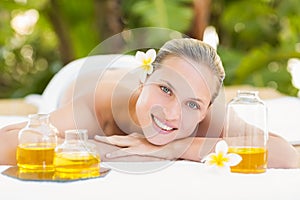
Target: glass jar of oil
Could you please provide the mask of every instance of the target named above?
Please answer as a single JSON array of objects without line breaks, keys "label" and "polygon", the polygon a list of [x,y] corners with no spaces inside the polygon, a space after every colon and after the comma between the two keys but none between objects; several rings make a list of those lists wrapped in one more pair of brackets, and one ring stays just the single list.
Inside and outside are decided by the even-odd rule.
[{"label": "glass jar of oil", "polygon": [[49,172],[54,171],[53,161],[54,153],[55,148],[57,144],[57,139],[58,131],[49,121],[50,114],[33,114],[28,116],[29,119],[27,124],[24,128],[19,131],[18,138],[18,144],[16,156],[18,168],[23,172]]},{"label": "glass jar of oil", "polygon": [[65,131],[65,138],[64,142],[56,147],[55,152],[54,158],[55,174],[55,178],[64,179],[77,179],[98,177],[100,174],[100,157],[95,149],[92,144],[88,142],[88,137],[87,130],[83,129],[78,129],[76,130],[69,130]]},{"label": "glass jar of oil", "polygon": [[239,154],[242,158],[242,160],[238,165],[231,167],[231,172],[246,173],[262,173],[266,171],[267,165],[267,143],[268,137],[267,114],[267,108],[265,104],[259,97],[257,91],[238,91],[236,97],[227,104],[226,122],[224,138],[228,144],[229,148],[227,152]]}]

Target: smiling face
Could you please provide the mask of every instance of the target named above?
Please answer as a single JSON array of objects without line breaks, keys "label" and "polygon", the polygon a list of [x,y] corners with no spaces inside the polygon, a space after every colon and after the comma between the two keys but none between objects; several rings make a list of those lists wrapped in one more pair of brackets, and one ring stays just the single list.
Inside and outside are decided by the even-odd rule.
[{"label": "smiling face", "polygon": [[[136,115],[144,134],[148,141],[156,145],[163,145],[180,138],[184,138],[190,136],[194,131],[199,123],[206,115],[211,99],[213,84],[213,73],[205,66],[197,66],[188,60],[183,58],[172,56],[167,56],[162,62],[160,67],[156,69],[150,77],[149,77],[144,85],[136,104]],[[198,63],[197,63],[197,65],[203,65]]]}]

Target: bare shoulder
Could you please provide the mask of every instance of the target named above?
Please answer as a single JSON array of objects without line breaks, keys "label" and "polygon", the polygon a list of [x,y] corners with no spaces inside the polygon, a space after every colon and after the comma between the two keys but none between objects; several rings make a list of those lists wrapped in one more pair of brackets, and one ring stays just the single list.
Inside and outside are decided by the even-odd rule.
[{"label": "bare shoulder", "polygon": [[139,77],[137,73],[133,71],[126,69],[119,69],[117,70],[107,71],[98,83],[97,88],[95,94],[94,102],[96,114],[98,121],[106,135],[123,134],[128,131],[128,126],[130,125],[129,106],[129,101],[133,93],[139,86]]},{"label": "bare shoulder", "polygon": [[[53,113],[54,118],[59,126],[66,128],[65,123],[61,122],[62,116],[64,116],[68,119],[70,119],[68,127],[80,126],[80,127],[89,129],[90,134],[102,134],[99,132],[116,132],[121,133],[115,121],[112,111],[112,106],[113,102],[117,102],[118,113],[121,115],[122,109],[128,106],[126,103],[130,97],[131,91],[138,87],[138,74],[132,72],[132,69],[122,68],[124,69],[115,69],[107,70],[101,73],[101,76],[92,74],[83,75],[70,84],[64,95],[59,109]],[[113,101],[114,98],[117,101]],[[71,112],[72,116],[69,116]]]},{"label": "bare shoulder", "polygon": [[91,70],[92,71],[83,72],[77,75],[70,83],[65,89],[63,93],[60,98],[59,107],[68,103],[77,98],[81,96],[93,96],[97,99],[100,95],[103,98],[110,94],[109,91],[121,80],[124,75],[129,72],[130,68],[121,68],[119,69],[99,69],[99,71]]},{"label": "bare shoulder", "polygon": [[[97,85],[95,89],[95,94],[96,111],[98,106],[102,107],[101,106],[101,104],[105,104],[110,103],[112,99],[116,94],[118,98],[124,96],[124,93],[128,94],[128,90],[126,90],[126,88],[128,89],[135,88],[138,82],[135,80],[136,74],[132,73],[131,69],[123,68],[125,69],[117,69],[109,70],[105,71],[99,80],[98,79]],[[123,99],[119,99],[120,101]]]}]

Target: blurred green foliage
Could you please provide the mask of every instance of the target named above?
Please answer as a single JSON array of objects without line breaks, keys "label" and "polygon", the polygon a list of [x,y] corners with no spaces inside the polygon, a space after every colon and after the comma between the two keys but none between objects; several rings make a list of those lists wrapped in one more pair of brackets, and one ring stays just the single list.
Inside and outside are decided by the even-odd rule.
[{"label": "blurred green foliage", "polygon": [[[27,11],[32,11],[36,14],[33,9],[39,10],[43,9],[44,4],[43,1],[31,1],[26,4],[19,4],[12,1],[1,1],[0,6],[0,69],[0,97],[22,97],[30,93],[41,93],[55,72],[56,72],[61,68],[61,64],[57,47],[57,39],[46,16],[41,12],[38,13],[38,19],[33,30],[29,30],[23,35],[16,33],[12,27],[12,19],[19,14],[22,14]],[[21,27],[23,24],[19,24]]]},{"label": "blurred green foliage", "polygon": [[215,0],[212,7],[212,23],[217,27],[217,31],[220,35],[221,44],[218,49],[224,64],[227,74],[225,81],[225,85],[240,84],[248,84],[260,87],[272,87],[283,93],[294,96],[296,95],[298,90],[291,84],[291,76],[287,68],[287,61],[291,58],[300,58],[300,0],[252,0],[254,1],[242,0],[237,1],[231,0]]},{"label": "blurred green foliage", "polygon": [[[192,22],[195,15],[192,0],[88,0],[84,1],[68,0],[1,0],[0,5],[0,98],[10,98],[23,97],[31,93],[42,93],[47,84],[54,74],[65,64],[74,59],[87,56],[92,49],[105,39],[123,30],[140,27],[160,27],[172,29],[186,34],[190,33],[193,28]],[[211,0],[211,11],[209,24],[215,26],[220,38],[220,43],[218,47],[218,51],[223,61],[227,76],[225,80],[225,85],[240,84],[249,84],[260,87],[266,86],[273,87],[284,93],[295,96],[298,90],[291,84],[291,76],[287,70],[287,62],[289,58],[300,57],[300,0]],[[29,14],[37,17],[37,21],[23,33],[18,32],[14,27],[18,24],[16,19],[18,15]],[[19,26],[25,25],[19,22]]]}]

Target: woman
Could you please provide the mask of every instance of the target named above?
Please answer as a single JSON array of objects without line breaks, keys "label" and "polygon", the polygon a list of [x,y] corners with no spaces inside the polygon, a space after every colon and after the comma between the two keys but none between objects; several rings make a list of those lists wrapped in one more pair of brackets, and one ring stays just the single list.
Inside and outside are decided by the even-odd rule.
[{"label": "woman", "polygon": [[[95,87],[88,87],[89,77],[83,76],[69,88],[61,102],[61,107],[52,113],[50,120],[61,132],[68,129],[81,128],[88,129],[90,138],[95,138],[94,144],[97,144],[102,155],[102,160],[132,160],[141,159],[145,160],[156,159],[183,159],[201,161],[203,157],[212,151],[216,142],[220,140],[222,136],[224,116],[224,102],[220,107],[220,102],[216,102],[225,74],[220,58],[212,47],[198,40],[184,38],[186,39],[175,39],[168,42],[161,48],[153,63],[150,63],[155,56],[153,49],[148,52],[150,56],[145,58],[141,69],[146,69],[146,73],[142,70],[129,71],[125,69],[117,70],[106,70]],[[294,148],[281,138],[271,133],[268,143],[269,160],[268,167],[275,167],[288,168],[297,167],[297,154]],[[15,149],[17,145],[17,132],[24,124],[5,127],[0,135],[1,158],[0,163],[11,164],[15,163]],[[213,108],[221,109],[215,116],[211,113]],[[11,142],[2,145],[4,140]],[[144,75],[140,80],[140,73]],[[141,57],[141,53],[136,56]]]}]

